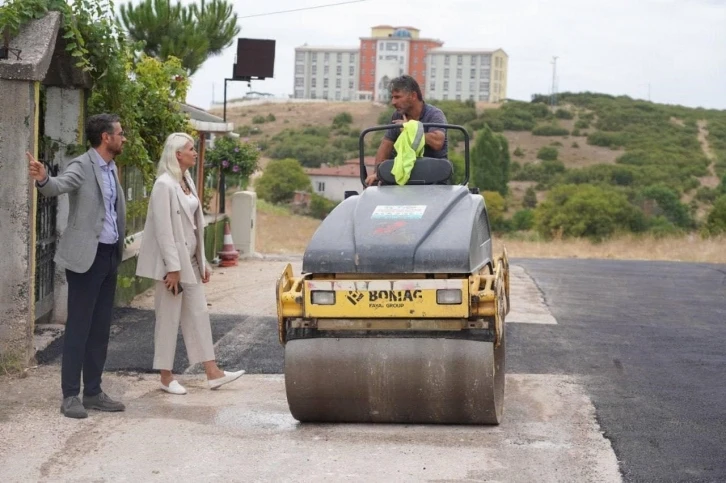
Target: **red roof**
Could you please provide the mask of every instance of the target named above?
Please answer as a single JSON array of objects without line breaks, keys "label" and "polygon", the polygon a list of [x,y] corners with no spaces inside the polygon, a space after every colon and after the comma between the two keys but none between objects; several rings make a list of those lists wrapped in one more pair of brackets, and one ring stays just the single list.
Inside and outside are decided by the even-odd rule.
[{"label": "red roof", "polygon": [[[305,171],[307,175],[314,176],[348,177],[358,178],[360,175],[360,162],[359,158],[354,158],[345,161],[343,165],[335,166],[327,166],[323,165],[318,168],[306,168]],[[370,156],[364,158],[366,167],[371,168],[373,167],[375,158]]]}]

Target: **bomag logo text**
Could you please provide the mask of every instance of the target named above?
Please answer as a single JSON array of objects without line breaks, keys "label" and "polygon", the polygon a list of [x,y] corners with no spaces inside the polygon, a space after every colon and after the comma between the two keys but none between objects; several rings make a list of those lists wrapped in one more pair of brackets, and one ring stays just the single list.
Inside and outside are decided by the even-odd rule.
[{"label": "bomag logo text", "polygon": [[368,291],[368,299],[371,303],[394,302],[404,302],[408,301],[411,302],[415,300],[424,298],[421,290],[383,290],[381,291]]}]

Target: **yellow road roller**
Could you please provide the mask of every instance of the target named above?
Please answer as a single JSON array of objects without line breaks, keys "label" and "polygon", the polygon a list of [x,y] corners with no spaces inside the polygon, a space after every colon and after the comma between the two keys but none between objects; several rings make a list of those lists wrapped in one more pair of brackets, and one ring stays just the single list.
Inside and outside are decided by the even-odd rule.
[{"label": "yellow road roller", "polygon": [[[509,268],[506,250],[495,259],[486,205],[477,188],[468,187],[470,168],[468,132],[462,127],[448,124],[423,124],[464,132],[466,180],[460,185],[449,184],[453,173],[450,160],[423,157],[416,160],[407,185],[398,186],[392,174],[393,160],[383,161],[376,170],[381,185],[364,188],[361,193],[347,191],[345,199],[324,219],[310,241],[303,256],[302,273],[296,276],[289,263],[278,280],[276,290],[279,341],[284,347],[286,396],[292,416],[300,422],[325,422],[499,424],[502,419],[505,382],[506,315],[509,310]],[[365,187],[364,138],[367,133],[401,126],[388,125],[368,128],[359,135],[361,181]]]}]

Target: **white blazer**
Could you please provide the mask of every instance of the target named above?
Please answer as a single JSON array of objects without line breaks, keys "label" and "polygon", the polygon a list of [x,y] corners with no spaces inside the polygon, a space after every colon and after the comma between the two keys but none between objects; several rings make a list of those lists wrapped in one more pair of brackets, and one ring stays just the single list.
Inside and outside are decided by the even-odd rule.
[{"label": "white blazer", "polygon": [[[136,275],[161,281],[168,272],[180,271],[180,282],[188,284],[197,284],[197,277],[193,271],[190,254],[188,248],[192,239],[196,236],[196,255],[201,276],[204,277],[206,263],[204,247],[204,221],[201,203],[195,213],[191,213],[180,183],[167,173],[163,173],[155,182],[150,197],[145,225],[138,257]],[[192,192],[197,197],[196,190],[189,177],[186,177]],[[197,228],[195,235],[193,219]]]}]

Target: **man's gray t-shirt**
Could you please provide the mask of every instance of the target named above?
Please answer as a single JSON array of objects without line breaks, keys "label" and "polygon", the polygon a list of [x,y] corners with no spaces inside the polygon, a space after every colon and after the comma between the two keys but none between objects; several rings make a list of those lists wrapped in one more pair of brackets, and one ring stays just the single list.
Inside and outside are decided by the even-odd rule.
[{"label": "man's gray t-shirt", "polygon": [[[437,107],[424,103],[423,109],[419,121],[423,123],[432,123],[447,124],[446,118],[443,112]],[[434,158],[447,158],[448,152],[448,137],[445,130],[441,128],[425,127],[425,132],[440,131],[444,131],[445,135],[445,139],[444,144],[441,150],[435,150],[427,145],[425,146],[423,156]],[[402,129],[392,129],[386,131],[385,137],[395,143]],[[392,117],[392,122],[403,118],[402,114],[395,110]],[[392,155],[395,159],[396,153],[394,148]]]}]

